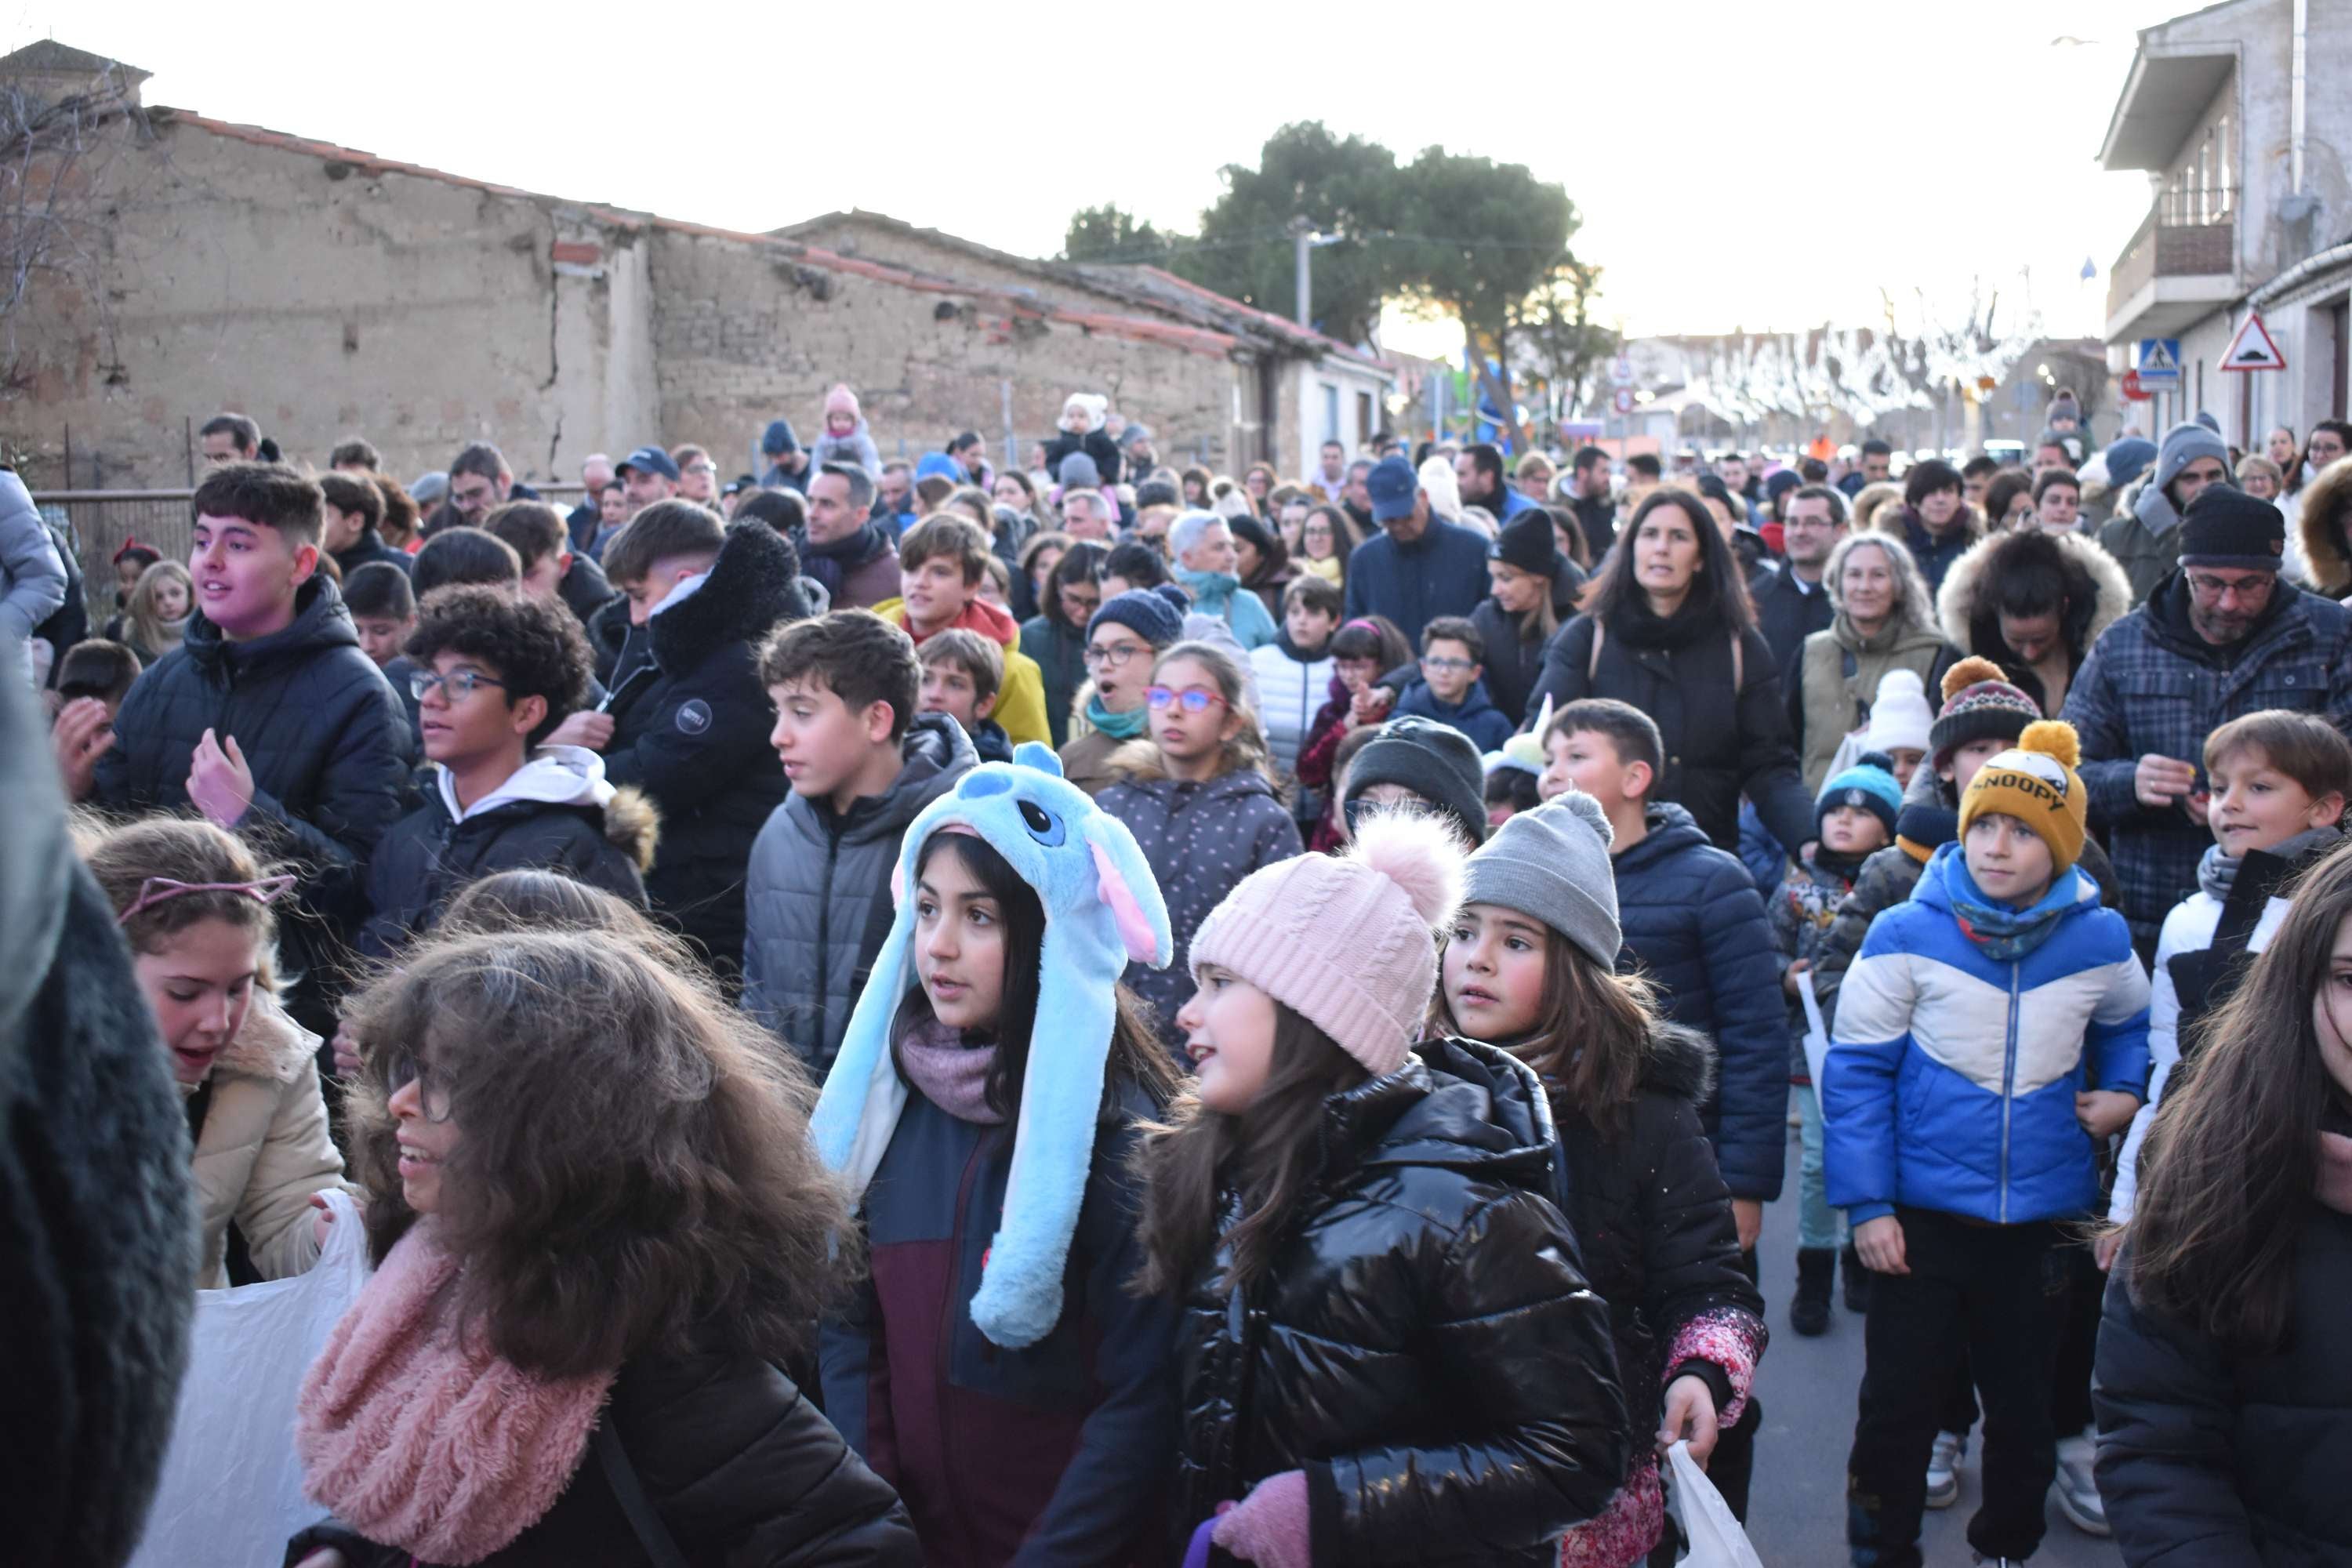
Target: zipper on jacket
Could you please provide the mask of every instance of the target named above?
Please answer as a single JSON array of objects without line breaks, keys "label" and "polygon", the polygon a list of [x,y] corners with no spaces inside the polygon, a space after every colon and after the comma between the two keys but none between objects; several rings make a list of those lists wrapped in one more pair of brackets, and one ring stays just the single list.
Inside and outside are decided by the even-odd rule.
[{"label": "zipper on jacket", "polygon": [[2009,1224],[2011,1135],[2021,1000],[2021,962],[2012,960],[2011,990],[2008,1017],[2002,1090],[2000,1146],[1999,1163],[1998,1219],[2000,1224]]},{"label": "zipper on jacket", "polygon": [[838,819],[828,823],[828,845],[824,876],[819,895],[819,922],[816,949],[816,996],[819,1034],[812,1043],[812,1064],[823,1058],[825,1069],[831,1066],[826,1048],[832,1023],[829,995],[829,933],[832,894],[842,833]]}]

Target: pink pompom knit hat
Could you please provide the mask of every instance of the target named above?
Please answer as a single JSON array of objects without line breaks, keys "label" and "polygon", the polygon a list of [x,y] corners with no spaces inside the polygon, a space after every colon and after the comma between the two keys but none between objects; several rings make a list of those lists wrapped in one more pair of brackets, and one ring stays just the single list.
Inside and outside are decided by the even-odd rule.
[{"label": "pink pompom knit hat", "polygon": [[1459,906],[1465,861],[1454,830],[1441,818],[1413,811],[1368,815],[1358,826],[1354,846],[1343,856],[1304,855],[1261,869],[1245,879],[1199,926],[1190,950],[1194,971],[1216,966],[1258,988],[1313,1023],[1375,1077],[1398,1070],[1423,1023],[1438,976],[1434,931]]}]

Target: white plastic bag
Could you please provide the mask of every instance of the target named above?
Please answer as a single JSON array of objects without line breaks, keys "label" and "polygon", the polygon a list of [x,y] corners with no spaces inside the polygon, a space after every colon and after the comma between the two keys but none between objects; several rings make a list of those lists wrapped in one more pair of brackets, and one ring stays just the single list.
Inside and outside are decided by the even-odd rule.
[{"label": "white plastic bag", "polygon": [[1826,1028],[1814,987],[1815,975],[1810,968],[1798,973],[1797,988],[1806,1026],[1802,1047],[1810,1079],[1818,1100],[1824,1082],[1825,1064],[1829,1045]]},{"label": "white plastic bag", "polygon": [[318,1262],[302,1276],[232,1289],[199,1291],[192,1324],[189,1364],[147,1530],[130,1568],[242,1568],[280,1562],[288,1539],[325,1514],[303,1496],[301,1467],[293,1444],[296,1402],[304,1376],[371,1272],[358,1208],[347,1194],[331,1189],[324,1197],[334,1218]]},{"label": "white plastic bag", "polygon": [[1683,1568],[1762,1568],[1761,1561],[1731,1510],[1696,1461],[1690,1457],[1687,1440],[1675,1442],[1668,1451],[1669,1484],[1667,1495],[1669,1509],[1680,1527],[1688,1549],[1680,1560]]}]

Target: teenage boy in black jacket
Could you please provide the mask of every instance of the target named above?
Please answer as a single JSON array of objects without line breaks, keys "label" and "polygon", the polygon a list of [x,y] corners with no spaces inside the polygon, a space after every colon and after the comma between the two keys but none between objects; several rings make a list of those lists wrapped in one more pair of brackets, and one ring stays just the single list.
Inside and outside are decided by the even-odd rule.
[{"label": "teenage boy in black jacket", "polygon": [[589,654],[577,623],[562,606],[485,587],[464,585],[433,595],[406,647],[415,670],[424,754],[432,764],[424,805],[394,825],[378,846],[369,868],[368,895],[373,912],[358,938],[362,954],[381,958],[436,923],[448,900],[466,884],[499,871],[524,868],[551,868],[646,907],[642,873],[651,863],[658,820],[644,793],[610,784],[603,758],[583,746],[537,744],[583,703],[589,689]]},{"label": "teenage boy in black jacket", "polygon": [[234,461],[212,471],[193,496],[195,610],[184,639],[134,682],[110,728],[94,699],[68,705],[53,734],[68,790],[74,797],[128,813],[194,809],[296,866],[301,918],[282,921],[285,970],[297,977],[290,1011],[320,1035],[333,1032],[329,977],[338,970],[342,939],[358,921],[364,862],[399,811],[412,743],[406,719],[386,679],[364,652],[334,582],[317,574],[324,503],[319,485],[285,465]]},{"label": "teenage boy in black jacket", "polygon": [[782,768],[768,741],[774,715],[756,670],[756,646],[778,625],[807,617],[809,605],[798,584],[799,560],[791,543],[757,519],[728,530],[715,513],[693,502],[667,500],[643,509],[608,545],[604,563],[607,576],[626,595],[630,641],[643,647],[618,658],[612,690],[598,710],[573,714],[546,737],[547,743],[583,745],[604,752],[607,781],[643,789],[661,813],[664,828],[646,888],[655,911],[695,942],[730,993],[739,983],[744,936],[744,878],[752,843],[788,790]]}]

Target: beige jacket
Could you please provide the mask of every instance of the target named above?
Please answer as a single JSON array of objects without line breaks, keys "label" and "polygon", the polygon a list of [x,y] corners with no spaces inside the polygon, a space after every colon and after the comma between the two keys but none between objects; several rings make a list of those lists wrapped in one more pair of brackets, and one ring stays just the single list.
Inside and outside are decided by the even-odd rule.
[{"label": "beige jacket", "polygon": [[319,1255],[310,1200],[313,1194],[337,1186],[358,1194],[344,1180],[342,1159],[331,1140],[314,1055],[319,1040],[288,1016],[272,997],[257,993],[243,1025],[213,1068],[211,1098],[193,1159],[201,1228],[199,1289],[226,1287],[226,1229],[234,1218],[264,1279],[278,1279],[305,1272]]}]

